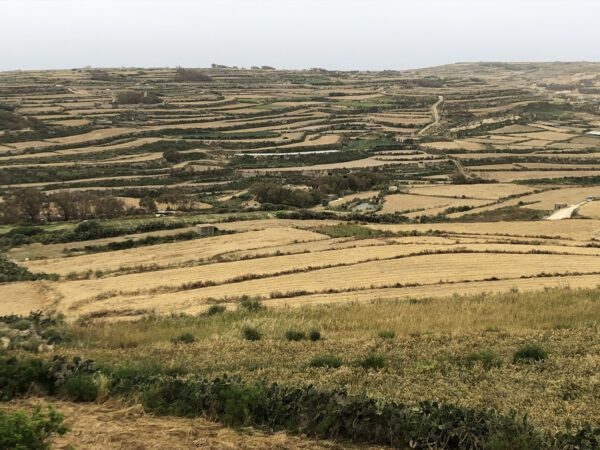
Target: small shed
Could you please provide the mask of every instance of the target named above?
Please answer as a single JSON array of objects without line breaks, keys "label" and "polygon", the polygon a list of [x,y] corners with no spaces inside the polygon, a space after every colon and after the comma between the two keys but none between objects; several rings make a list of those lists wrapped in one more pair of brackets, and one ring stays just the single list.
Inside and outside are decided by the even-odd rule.
[{"label": "small shed", "polygon": [[556,210],[560,209],[565,208],[568,206],[566,203],[555,203],[554,208]]},{"label": "small shed", "polygon": [[197,233],[201,236],[213,236],[218,230],[217,226],[206,224],[198,224],[200,225],[196,225],[196,229]]}]

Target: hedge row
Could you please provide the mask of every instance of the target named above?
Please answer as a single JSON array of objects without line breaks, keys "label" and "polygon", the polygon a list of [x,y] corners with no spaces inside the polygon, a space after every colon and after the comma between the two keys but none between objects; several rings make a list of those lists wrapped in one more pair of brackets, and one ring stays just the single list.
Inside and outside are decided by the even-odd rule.
[{"label": "hedge row", "polygon": [[[159,368],[140,370],[130,367],[117,369],[104,369],[102,374],[110,380],[109,394],[114,395],[141,395],[146,409],[157,414],[192,417],[201,416],[233,426],[256,426],[271,430],[282,430],[322,438],[347,440],[361,444],[389,445],[396,448],[466,450],[534,450],[600,450],[600,427],[587,426],[577,431],[568,430],[554,434],[537,429],[526,419],[513,412],[506,414],[491,410],[485,411],[434,402],[422,402],[417,405],[410,405],[362,396],[352,396],[343,390],[320,390],[312,386],[297,388],[265,383],[244,383],[238,379],[224,378],[206,380],[175,372],[166,373]],[[0,368],[10,367],[8,371],[0,369],[0,394],[4,400],[25,392],[33,383],[50,394],[64,392],[74,401],[94,401],[97,390],[94,384],[98,370],[77,359],[72,362],[56,357],[50,363],[34,360],[0,360]]]}]

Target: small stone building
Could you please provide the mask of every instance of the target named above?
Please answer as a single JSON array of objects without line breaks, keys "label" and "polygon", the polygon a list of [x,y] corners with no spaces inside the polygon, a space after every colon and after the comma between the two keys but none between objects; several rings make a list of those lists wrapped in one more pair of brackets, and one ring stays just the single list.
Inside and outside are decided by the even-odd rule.
[{"label": "small stone building", "polygon": [[207,224],[198,224],[200,225],[196,225],[196,231],[202,236],[213,236],[218,230],[216,226]]}]

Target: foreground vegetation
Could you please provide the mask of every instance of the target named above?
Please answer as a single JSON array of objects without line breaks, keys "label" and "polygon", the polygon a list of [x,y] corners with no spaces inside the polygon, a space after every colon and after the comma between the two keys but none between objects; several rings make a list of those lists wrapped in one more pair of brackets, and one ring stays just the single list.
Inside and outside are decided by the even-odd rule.
[{"label": "foreground vegetation", "polygon": [[[33,383],[49,395],[73,401],[101,401],[109,397],[127,398],[142,402],[148,411],[166,415],[201,416],[233,426],[251,425],[320,437],[389,445],[398,448],[545,449],[598,449],[600,430],[586,424],[600,422],[595,405],[599,399],[593,376],[600,363],[598,328],[600,316],[600,289],[576,290],[563,288],[537,292],[471,296],[283,309],[266,308],[248,297],[236,311],[217,307],[199,316],[146,317],[141,320],[111,323],[83,320],[71,324],[37,317],[3,319],[9,326],[1,332],[12,339],[8,352],[17,358],[2,357],[0,375],[0,392],[4,400],[29,392]],[[20,344],[11,331],[17,327],[53,339],[55,356],[32,356],[35,347]],[[250,340],[246,335],[250,329],[258,334]]]}]

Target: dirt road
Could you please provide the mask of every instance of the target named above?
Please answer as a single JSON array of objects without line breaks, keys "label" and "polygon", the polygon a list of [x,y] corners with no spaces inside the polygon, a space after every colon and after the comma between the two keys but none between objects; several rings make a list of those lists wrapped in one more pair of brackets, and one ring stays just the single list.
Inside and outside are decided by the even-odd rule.
[{"label": "dirt road", "polygon": [[576,210],[581,206],[589,202],[587,200],[578,204],[569,206],[558,210],[546,218],[546,220],[557,220],[570,219]]},{"label": "dirt road", "polygon": [[434,121],[422,129],[418,132],[418,135],[422,135],[424,134],[430,129],[438,124],[440,120],[439,107],[442,103],[443,103],[444,99],[442,95],[438,96],[438,101],[433,105],[431,109],[434,119]]}]

